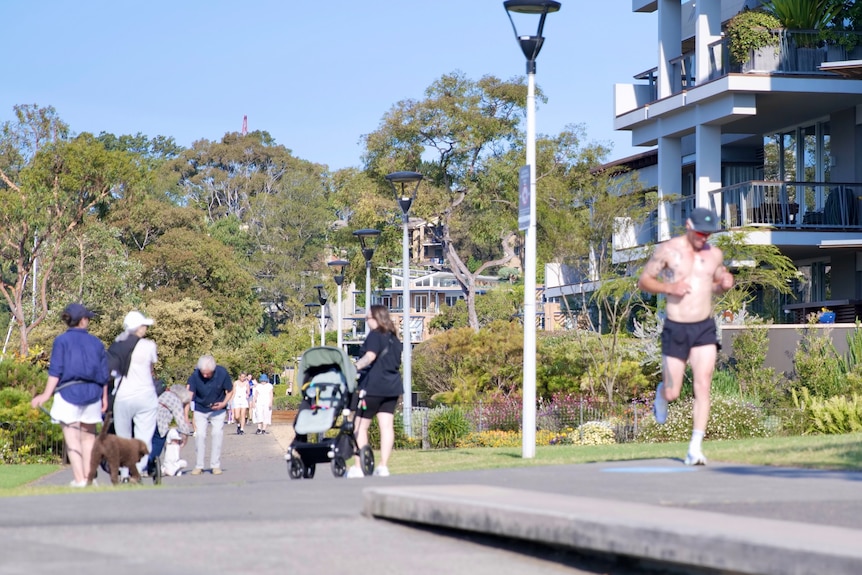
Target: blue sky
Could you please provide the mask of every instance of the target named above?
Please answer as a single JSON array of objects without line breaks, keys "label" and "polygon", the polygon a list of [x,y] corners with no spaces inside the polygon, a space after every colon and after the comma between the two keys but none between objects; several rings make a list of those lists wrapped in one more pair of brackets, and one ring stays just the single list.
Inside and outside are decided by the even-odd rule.
[{"label": "blue sky", "polygon": [[[160,135],[171,136],[184,147],[199,139],[219,140],[226,132],[241,130],[243,116],[247,114],[249,130],[265,130],[299,157],[337,169],[360,165],[360,136],[376,130],[383,115],[400,99],[422,99],[425,88],[443,74],[459,71],[476,80],[487,73],[505,79],[525,74],[525,63],[500,0],[242,0],[150,0],[143,2],[108,0],[8,0],[2,3],[4,71],[0,91],[0,122],[11,119],[14,104],[53,105],[74,132]],[[556,135],[568,124],[585,124],[589,140],[613,144],[612,159],[644,151],[631,147],[628,133],[613,131],[613,83],[633,83],[632,76],[655,66],[655,14],[632,14],[630,0],[561,0],[563,8],[546,19],[544,47],[537,62],[537,82],[550,100],[537,111],[537,132]]]}]

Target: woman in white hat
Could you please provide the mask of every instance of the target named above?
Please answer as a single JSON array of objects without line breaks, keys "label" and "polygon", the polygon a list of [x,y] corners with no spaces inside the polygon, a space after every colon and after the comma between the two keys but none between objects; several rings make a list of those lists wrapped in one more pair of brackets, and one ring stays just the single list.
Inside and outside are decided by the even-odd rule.
[{"label": "woman in white hat", "polygon": [[[128,438],[134,437],[141,440],[147,445],[148,451],[152,451],[152,439],[157,425],[158,398],[154,382],[154,366],[157,361],[157,346],[152,340],[144,338],[149,327],[155,322],[138,311],[131,311],[125,316],[123,324],[124,331],[118,336],[111,348],[122,342],[125,349],[131,348],[130,354],[125,361],[121,360],[118,373],[114,373],[114,392],[113,417],[115,431],[118,436]],[[138,464],[138,468],[142,475],[146,475],[148,458],[144,456]]]}]

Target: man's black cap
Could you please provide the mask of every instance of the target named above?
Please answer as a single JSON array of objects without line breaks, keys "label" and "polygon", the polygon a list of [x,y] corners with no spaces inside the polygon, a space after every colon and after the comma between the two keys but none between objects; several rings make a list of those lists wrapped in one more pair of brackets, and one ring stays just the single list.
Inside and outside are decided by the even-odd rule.
[{"label": "man's black cap", "polygon": [[693,210],[689,217],[692,229],[698,232],[711,234],[720,231],[720,222],[716,213],[708,208],[698,207]]}]

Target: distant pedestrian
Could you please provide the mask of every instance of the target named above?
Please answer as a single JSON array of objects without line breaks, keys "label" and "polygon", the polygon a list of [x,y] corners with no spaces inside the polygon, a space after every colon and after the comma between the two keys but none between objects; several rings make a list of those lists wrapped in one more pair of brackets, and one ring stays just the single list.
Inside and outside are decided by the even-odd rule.
[{"label": "distant pedestrian", "polygon": [[232,401],[234,419],[237,425],[237,435],[243,435],[245,425],[247,420],[249,405],[249,375],[243,371],[240,376],[234,383],[235,390]]},{"label": "distant pedestrian", "polygon": [[210,459],[213,474],[219,476],[222,472],[220,459],[223,439],[223,429],[226,418],[226,407],[234,393],[233,383],[226,369],[218,365],[212,355],[200,356],[197,367],[188,380],[188,389],[192,392],[195,405],[194,415],[196,463],[191,475],[201,475],[205,462],[206,440],[208,426],[212,425],[212,441]]},{"label": "distant pedestrian", "polygon": [[257,424],[257,429],[256,434],[260,435],[265,434],[267,426],[271,425],[272,419],[273,391],[273,386],[270,382],[267,374],[261,374],[257,384],[254,387],[252,405],[253,423]]},{"label": "distant pedestrian", "polygon": [[96,425],[102,421],[102,415],[108,408],[108,384],[110,376],[105,346],[98,338],[88,333],[89,323],[94,314],[80,303],[72,303],[67,306],[61,316],[68,329],[54,339],[49,363],[47,383],[44,391],[32,398],[31,407],[38,408],[53,396],[53,401],[50,413],[52,420],[61,424],[67,453],[73,474],[72,487],[86,487],[96,435]]}]

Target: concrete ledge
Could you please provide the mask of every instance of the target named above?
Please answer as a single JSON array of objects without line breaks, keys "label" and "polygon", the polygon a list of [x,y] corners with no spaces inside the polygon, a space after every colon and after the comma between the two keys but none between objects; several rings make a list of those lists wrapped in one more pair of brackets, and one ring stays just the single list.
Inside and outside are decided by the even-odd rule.
[{"label": "concrete ledge", "polygon": [[368,516],[462,530],[577,549],[637,557],[676,564],[751,574],[800,575],[857,575],[862,573],[862,531],[675,508],[474,485],[367,488],[363,493],[363,513]]}]

